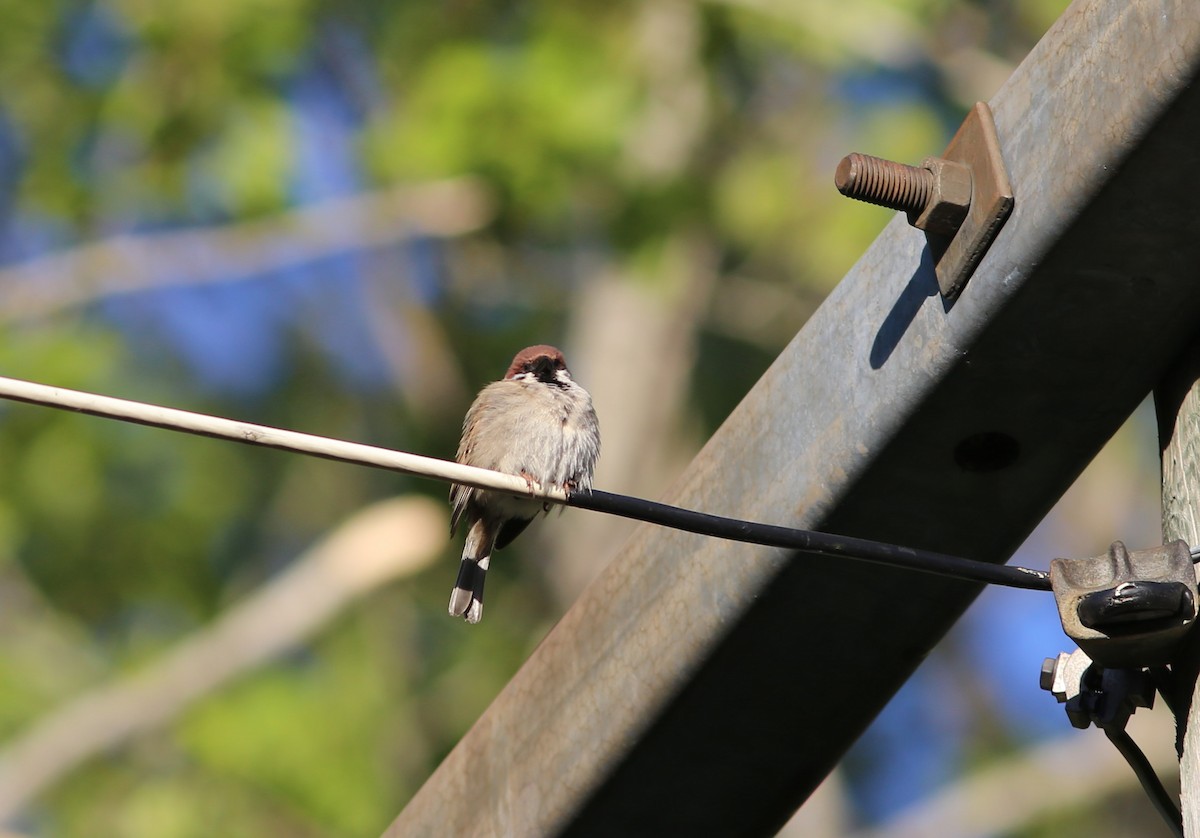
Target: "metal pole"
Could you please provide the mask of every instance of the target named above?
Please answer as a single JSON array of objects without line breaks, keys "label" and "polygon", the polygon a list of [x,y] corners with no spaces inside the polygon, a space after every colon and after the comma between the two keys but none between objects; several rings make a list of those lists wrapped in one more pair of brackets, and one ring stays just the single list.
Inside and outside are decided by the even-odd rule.
[{"label": "metal pole", "polygon": [[[1154,394],[1159,425],[1162,471],[1162,527],[1164,542],[1181,538],[1191,544],[1200,543],[1200,339],[1178,357]],[[1183,641],[1172,663],[1172,704],[1177,714],[1177,749],[1180,761],[1181,808],[1187,838],[1200,837],[1200,704],[1197,693],[1197,676],[1200,672],[1200,634],[1193,629]]]},{"label": "metal pole", "polygon": [[[990,102],[1017,204],[957,301],[942,300],[924,235],[899,219],[886,229],[693,462],[666,500],[702,511],[889,541],[997,562],[1004,561],[1151,388],[1200,322],[1200,214],[1194,210],[1200,124],[1200,19],[1193,0],[1080,0],[1071,7]],[[388,836],[772,834],[810,793],[976,595],[978,586],[642,526],[549,635],[391,826]]]}]

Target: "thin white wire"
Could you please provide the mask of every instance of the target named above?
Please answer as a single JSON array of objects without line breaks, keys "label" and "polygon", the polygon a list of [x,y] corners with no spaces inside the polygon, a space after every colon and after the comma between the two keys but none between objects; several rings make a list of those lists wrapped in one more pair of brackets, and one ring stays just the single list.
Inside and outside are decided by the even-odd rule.
[{"label": "thin white wire", "polygon": [[554,503],[566,503],[566,493],[559,487],[542,488],[534,484],[532,490],[521,477],[434,458],[373,446],[202,414],[15,379],[0,377],[0,398],[34,404],[168,429],[391,470],[479,488],[497,490],[517,495],[539,498]]}]

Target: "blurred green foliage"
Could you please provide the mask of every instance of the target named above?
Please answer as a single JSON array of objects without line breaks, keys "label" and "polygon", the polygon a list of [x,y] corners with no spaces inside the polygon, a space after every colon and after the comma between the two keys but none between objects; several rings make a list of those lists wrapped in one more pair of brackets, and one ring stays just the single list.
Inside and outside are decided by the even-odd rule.
[{"label": "blurred green foliage", "polygon": [[[582,259],[597,258],[653,283],[684,233],[711,242],[723,277],[746,276],[779,290],[788,307],[762,304],[759,312],[799,328],[812,299],[828,291],[892,214],[837,197],[830,180],[837,160],[852,149],[912,161],[939,150],[971,100],[992,95],[995,68],[1018,62],[1066,3],[923,0],[562,2],[495,3],[277,0],[0,1],[0,185],[10,253],[35,252],[21,229],[63,247],[131,229],[244,220],[285,209],[341,147],[299,137],[304,96],[317,87],[351,127],[348,167],[362,188],[473,173],[494,189],[498,213],[486,230],[442,246],[438,288],[409,300],[427,307],[467,388],[436,409],[415,388],[355,385],[318,336],[321,298],[288,323],[278,373],[256,393],[195,385],[169,329],[139,331],[105,315],[106,289],[94,289],[94,303],[39,322],[0,327],[0,370],[8,375],[446,456],[473,388],[497,376],[513,348],[564,334]],[[444,487],[359,469],[19,405],[0,405],[0,697],[0,734],[15,735],[61,701],[142,665],[263,583],[330,527],[368,501],[406,490],[444,496]],[[453,563],[449,555],[437,571],[380,590],[291,657],[215,695],[160,732],[87,764],[44,795],[16,825],[36,834],[72,836],[351,836],[380,832],[531,651],[558,612],[532,565],[506,560],[491,573],[488,621],[472,631],[444,616]],[[702,325],[690,403],[696,431],[711,431],[754,381],[782,341]],[[314,268],[323,283],[339,282],[336,266]]]}]

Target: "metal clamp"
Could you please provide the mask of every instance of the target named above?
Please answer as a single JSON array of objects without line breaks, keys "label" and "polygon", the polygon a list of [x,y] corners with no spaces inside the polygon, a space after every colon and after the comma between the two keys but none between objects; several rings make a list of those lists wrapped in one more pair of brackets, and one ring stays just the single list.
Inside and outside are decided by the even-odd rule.
[{"label": "metal clamp", "polygon": [[1153,708],[1155,687],[1150,671],[1140,668],[1109,669],[1094,663],[1083,650],[1077,650],[1071,654],[1061,653],[1055,658],[1046,658],[1042,666],[1040,686],[1053,694],[1060,704],[1064,704],[1068,718],[1073,727],[1084,730],[1092,724],[1103,730],[1123,730],[1137,708]]},{"label": "metal clamp", "polygon": [[1196,619],[1197,584],[1188,546],[1182,541],[1132,553],[1118,540],[1104,556],[1082,559],[1053,559],[1050,564],[1050,577],[1064,631],[1095,661],[1105,667],[1153,666],[1168,663],[1172,650]]}]

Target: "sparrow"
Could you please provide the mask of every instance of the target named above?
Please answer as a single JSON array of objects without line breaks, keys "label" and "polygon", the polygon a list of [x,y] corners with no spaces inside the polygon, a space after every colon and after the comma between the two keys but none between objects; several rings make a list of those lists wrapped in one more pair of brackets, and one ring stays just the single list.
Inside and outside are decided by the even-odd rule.
[{"label": "sparrow", "polygon": [[[561,351],[550,345],[536,345],[518,351],[503,379],[487,385],[480,392],[464,417],[462,436],[455,460],[460,463],[522,476],[529,485],[557,486],[569,493],[590,490],[600,447],[599,425],[588,391],[573,381]],[[541,512],[551,507],[542,501],[454,484],[450,492],[452,537],[461,523],[467,531],[457,580],[449,602],[449,614],[464,617],[469,624],[478,623],[482,616],[484,579],[494,550],[505,548]]]}]

